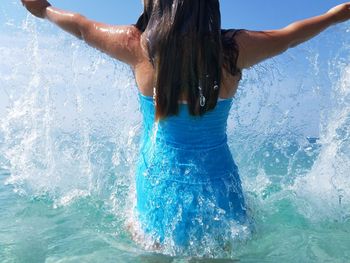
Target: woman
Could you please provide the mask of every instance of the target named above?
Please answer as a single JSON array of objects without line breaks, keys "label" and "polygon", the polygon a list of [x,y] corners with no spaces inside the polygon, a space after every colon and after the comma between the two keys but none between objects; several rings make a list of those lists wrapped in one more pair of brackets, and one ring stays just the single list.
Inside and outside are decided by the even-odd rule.
[{"label": "woman", "polygon": [[250,67],[266,59],[277,55],[313,37],[330,26],[350,19],[350,3],[340,4],[322,15],[294,23],[282,29],[269,31],[229,30],[221,30],[219,0],[144,0],[144,11],[136,25],[124,26],[111,26],[89,20],[78,14],[67,12],[53,7],[45,0],[21,0],[25,7],[35,16],[47,19],[63,29],[113,57],[130,65],[134,73],[140,96],[140,102],[144,125],[144,131],[136,179],[136,193],[137,197],[136,212],[139,224],[138,237],[142,233],[154,244],[158,246],[174,245],[179,248],[191,247],[194,242],[200,242],[205,245],[214,242],[224,245],[238,232],[239,227],[249,222],[237,168],[227,146],[226,129],[227,118],[243,69]]}]

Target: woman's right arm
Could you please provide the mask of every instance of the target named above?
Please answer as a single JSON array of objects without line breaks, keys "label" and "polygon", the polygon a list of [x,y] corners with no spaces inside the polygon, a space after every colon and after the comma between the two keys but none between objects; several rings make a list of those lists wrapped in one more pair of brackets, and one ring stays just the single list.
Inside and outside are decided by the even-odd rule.
[{"label": "woman's right arm", "polygon": [[30,13],[40,18],[47,19],[69,33],[86,42],[90,45],[113,57],[133,66],[137,64],[139,56],[138,52],[139,48],[139,40],[140,34],[136,27],[129,25],[125,26],[109,25],[90,20],[79,14],[59,9],[51,6],[50,3],[45,0],[20,0]]},{"label": "woman's right arm", "polygon": [[275,56],[314,37],[330,26],[350,19],[350,2],[336,6],[326,13],[322,15],[296,22],[291,24],[283,29],[267,31],[254,31],[242,30],[235,38],[236,41],[239,47],[239,55],[237,63],[237,67],[242,69],[247,68],[259,63],[264,60]]}]

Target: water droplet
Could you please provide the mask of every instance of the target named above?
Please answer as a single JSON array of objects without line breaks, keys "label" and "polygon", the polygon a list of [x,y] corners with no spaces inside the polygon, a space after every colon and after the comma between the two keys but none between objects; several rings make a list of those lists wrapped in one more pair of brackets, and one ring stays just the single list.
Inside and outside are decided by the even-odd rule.
[{"label": "water droplet", "polygon": [[206,103],[206,99],[201,93],[200,98],[200,106],[203,107],[204,107]]}]

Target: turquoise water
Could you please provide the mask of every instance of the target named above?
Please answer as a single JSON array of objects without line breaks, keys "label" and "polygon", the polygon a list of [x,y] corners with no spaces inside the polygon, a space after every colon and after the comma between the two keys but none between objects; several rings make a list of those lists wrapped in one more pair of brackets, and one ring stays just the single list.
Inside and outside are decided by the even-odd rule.
[{"label": "turquoise water", "polygon": [[45,24],[26,16],[23,21],[2,25],[3,34],[0,51],[0,74],[0,262],[243,262],[350,262],[350,65],[350,51],[349,24],[332,28],[313,41],[246,72],[229,117],[228,134],[229,144],[239,168],[250,213],[254,219],[255,231],[251,236],[233,239],[231,248],[212,247],[195,244],[197,255],[177,255],[171,246],[159,253],[145,249],[147,241],[140,245],[133,241],[124,225],[130,221],[134,198],[134,174],[141,128],[141,118],[138,108],[137,93],[130,69]]}]

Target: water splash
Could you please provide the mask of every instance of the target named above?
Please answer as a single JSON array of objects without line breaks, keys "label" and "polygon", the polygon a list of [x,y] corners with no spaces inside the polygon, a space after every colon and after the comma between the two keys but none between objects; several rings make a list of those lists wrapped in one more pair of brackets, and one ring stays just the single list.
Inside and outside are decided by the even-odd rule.
[{"label": "water splash", "polygon": [[[2,155],[6,158],[8,167],[12,172],[6,183],[14,185],[16,191],[22,194],[38,196],[48,194],[59,205],[68,204],[77,198],[92,195],[98,195],[105,199],[113,199],[116,194],[119,200],[115,201],[120,205],[125,202],[130,183],[129,171],[133,171],[130,165],[134,163],[137,152],[137,141],[140,118],[137,109],[136,93],[129,69],[99,53],[90,50],[81,43],[62,35],[57,38],[48,37],[37,32],[37,26],[41,29],[42,25],[38,24],[28,15],[21,28],[23,42],[5,50],[15,51],[14,56],[21,57],[23,61],[3,66],[5,68],[11,67],[8,73],[2,74],[1,78],[5,81],[5,88],[9,91],[10,102],[1,124],[1,130],[4,137],[2,147]],[[24,49],[19,49],[24,44]],[[124,188],[120,193],[119,188]]]},{"label": "water splash", "polygon": [[[101,201],[107,213],[112,215],[119,226],[131,218],[134,188],[134,176],[141,125],[136,90],[131,71],[126,67],[46,25],[28,16],[20,23],[10,21],[2,27],[14,29],[12,33],[6,35],[5,45],[0,48],[0,54],[10,60],[0,62],[1,99],[0,166],[11,171],[11,175],[6,175],[6,183],[25,198],[48,201],[54,209],[74,209],[84,200],[93,207]],[[348,26],[344,25],[333,29],[313,42],[290,51],[285,55],[247,71],[231,112],[228,135],[231,149],[239,168],[247,198],[256,223],[256,237],[237,244],[227,252],[215,247],[210,248],[199,245],[195,253],[214,257],[249,258],[253,255],[260,259],[278,252],[290,261],[301,244],[305,247],[300,253],[300,258],[307,259],[310,254],[317,254],[331,235],[326,235],[322,230],[327,223],[337,221],[346,224],[349,220],[350,210],[349,147],[350,99],[349,91],[350,81],[348,36],[344,34]],[[137,254],[141,252],[125,242],[108,241],[122,250]],[[119,236],[127,235],[121,226],[111,234],[117,241]],[[315,244],[308,240],[310,236],[322,240],[321,244]],[[175,255],[176,249],[170,245],[166,253]],[[335,236],[342,228],[337,225],[332,225]],[[284,241],[287,232],[293,239]],[[54,32],[55,37],[50,36],[47,32]],[[334,43],[335,36],[339,41]]]},{"label": "water splash", "polygon": [[321,137],[322,149],[310,172],[304,177],[297,181],[295,186],[298,196],[303,199],[304,204],[299,207],[305,215],[311,219],[315,220],[323,220],[327,218],[333,220],[347,221],[350,217],[350,177],[349,173],[350,165],[350,133],[349,129],[350,121],[350,67],[348,64],[345,68],[341,68],[340,80],[334,84],[333,91],[333,99],[337,103],[328,111],[330,121],[323,127]]}]

